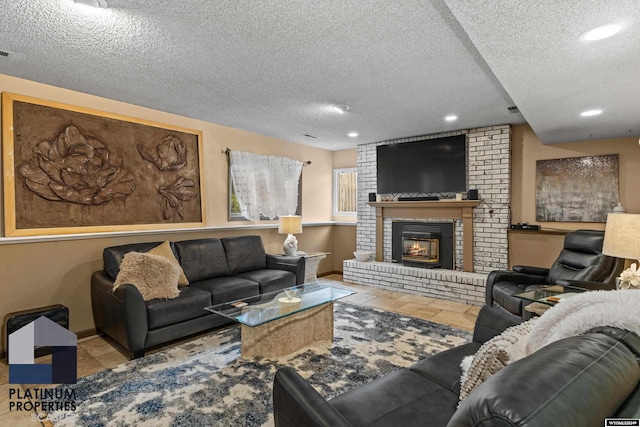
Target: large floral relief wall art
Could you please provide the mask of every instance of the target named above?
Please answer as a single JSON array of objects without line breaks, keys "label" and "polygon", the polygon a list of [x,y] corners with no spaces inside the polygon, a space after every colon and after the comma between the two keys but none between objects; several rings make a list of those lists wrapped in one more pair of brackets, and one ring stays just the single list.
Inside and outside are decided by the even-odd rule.
[{"label": "large floral relief wall art", "polygon": [[60,201],[88,205],[100,205],[116,198],[129,196],[136,188],[134,176],[123,166],[123,160],[116,152],[112,152],[99,141],[92,138],[86,138],[75,126],[69,125],[53,141],[43,140],[33,148],[33,156],[29,162],[18,167],[19,174],[24,178],[24,183],[28,189],[45,199],[52,201]]},{"label": "large floral relief wall art", "polygon": [[160,124],[3,92],[3,147],[5,236],[13,236],[192,227],[204,224],[204,202],[202,194],[202,160],[201,133],[194,130]]}]

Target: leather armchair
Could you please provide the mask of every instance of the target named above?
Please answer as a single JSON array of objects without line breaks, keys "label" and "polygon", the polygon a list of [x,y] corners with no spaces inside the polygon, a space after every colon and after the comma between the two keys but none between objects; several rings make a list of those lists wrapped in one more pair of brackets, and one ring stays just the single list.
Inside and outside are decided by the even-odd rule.
[{"label": "leather armchair", "polygon": [[[486,305],[500,307],[517,316],[527,320],[531,315],[523,309],[529,302],[516,298],[515,294],[521,293],[537,289],[541,286],[552,285],[564,285],[606,290],[615,289],[615,278],[621,273],[625,260],[601,254],[604,237],[604,232],[595,230],[577,230],[567,234],[564,241],[564,246],[557,259],[550,268],[545,268],[515,265],[511,271],[493,271],[488,275],[486,287]],[[589,286],[581,286],[588,282]]]}]

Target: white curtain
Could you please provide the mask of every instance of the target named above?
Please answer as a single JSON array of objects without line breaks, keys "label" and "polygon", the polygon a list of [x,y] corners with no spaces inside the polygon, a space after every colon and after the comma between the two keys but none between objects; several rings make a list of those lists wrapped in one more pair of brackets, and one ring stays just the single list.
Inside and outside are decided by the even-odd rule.
[{"label": "white curtain", "polygon": [[284,215],[295,215],[297,208],[299,179],[302,169],[303,163],[289,158],[270,156],[264,156],[253,153],[234,151],[229,151],[231,176],[242,215],[249,220],[258,221],[261,216],[271,219]]}]

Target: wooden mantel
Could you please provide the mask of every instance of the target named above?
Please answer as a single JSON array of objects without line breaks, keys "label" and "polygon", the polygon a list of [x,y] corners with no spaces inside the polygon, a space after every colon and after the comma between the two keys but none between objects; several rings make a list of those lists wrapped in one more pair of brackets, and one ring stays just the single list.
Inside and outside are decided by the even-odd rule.
[{"label": "wooden mantel", "polygon": [[380,202],[369,202],[369,205],[376,208],[376,261],[383,261],[384,249],[384,218],[443,218],[462,219],[463,233],[463,271],[473,272],[473,209],[480,204],[481,200],[439,200],[437,201],[402,201]]}]

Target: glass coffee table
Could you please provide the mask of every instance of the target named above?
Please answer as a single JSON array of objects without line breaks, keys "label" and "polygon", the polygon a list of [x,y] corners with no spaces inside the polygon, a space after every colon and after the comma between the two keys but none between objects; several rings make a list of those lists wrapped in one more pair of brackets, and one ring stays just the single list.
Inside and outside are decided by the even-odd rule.
[{"label": "glass coffee table", "polygon": [[352,291],[317,283],[308,283],[275,292],[263,294],[205,308],[206,310],[241,323],[241,355],[246,358],[273,358],[289,354],[317,342],[333,340],[333,301],[356,293]]}]

